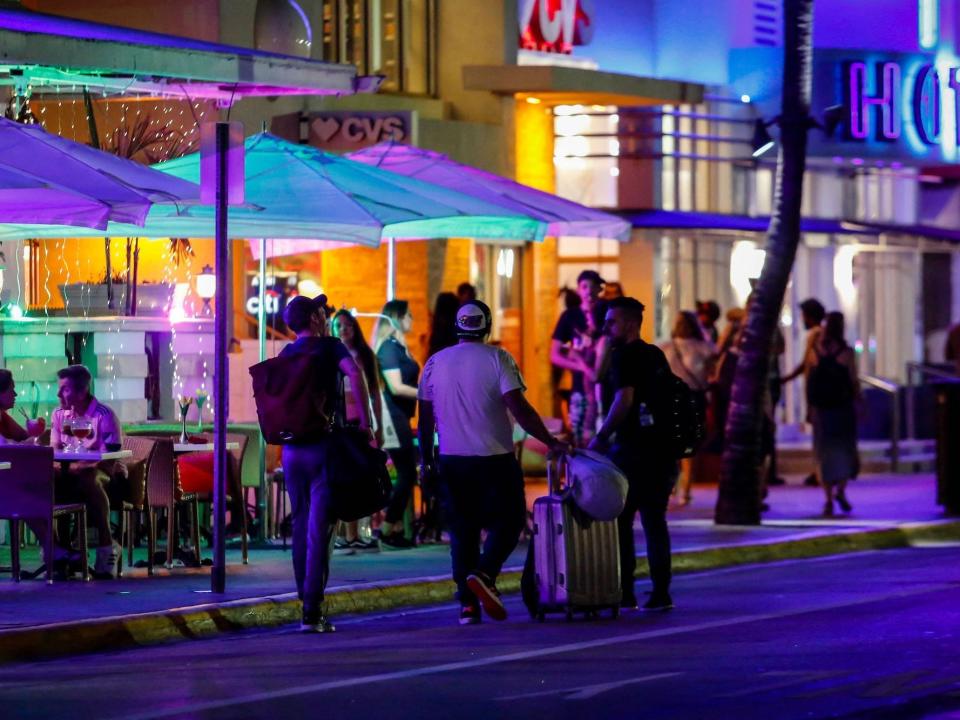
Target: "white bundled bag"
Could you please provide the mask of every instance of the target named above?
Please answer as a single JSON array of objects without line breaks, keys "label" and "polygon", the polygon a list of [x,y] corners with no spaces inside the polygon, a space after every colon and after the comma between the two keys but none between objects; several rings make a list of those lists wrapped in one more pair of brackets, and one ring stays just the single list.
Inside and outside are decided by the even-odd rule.
[{"label": "white bundled bag", "polygon": [[574,455],[567,458],[567,492],[577,506],[593,519],[600,521],[609,521],[617,518],[624,509],[627,497],[628,483],[627,479],[620,469],[608,458],[598,453],[587,450],[577,450]]}]

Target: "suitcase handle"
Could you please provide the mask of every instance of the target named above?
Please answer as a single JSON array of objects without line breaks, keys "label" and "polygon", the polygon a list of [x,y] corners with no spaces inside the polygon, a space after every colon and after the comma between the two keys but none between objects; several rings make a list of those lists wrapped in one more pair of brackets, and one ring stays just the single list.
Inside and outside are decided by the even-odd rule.
[{"label": "suitcase handle", "polygon": [[548,493],[553,496],[560,497],[562,493],[561,486],[561,479],[567,478],[568,464],[568,457],[564,454],[552,459],[547,458],[547,469]]}]

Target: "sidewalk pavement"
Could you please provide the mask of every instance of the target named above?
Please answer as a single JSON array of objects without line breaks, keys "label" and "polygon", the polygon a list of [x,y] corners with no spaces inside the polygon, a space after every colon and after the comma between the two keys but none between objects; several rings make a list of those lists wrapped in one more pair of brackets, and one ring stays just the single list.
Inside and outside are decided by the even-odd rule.
[{"label": "sidewalk pavement", "polygon": [[[49,587],[42,579],[17,583],[0,576],[0,663],[203,637],[230,630],[295,622],[299,619],[299,605],[294,594],[290,552],[279,548],[251,550],[249,566],[240,565],[239,549],[228,551],[227,593],[218,597],[210,594],[209,569],[159,569],[156,577],[148,578],[144,569],[127,569],[124,578],[112,581],[60,582]],[[692,505],[669,512],[675,572],[689,572],[745,564],[905,546],[926,542],[960,541],[960,520],[951,520],[935,505],[933,475],[869,475],[851,484],[847,493],[855,509],[849,517],[820,518],[824,500],[822,490],[802,486],[800,476],[788,476],[788,485],[771,489],[763,525],[755,527],[715,526],[712,519],[716,487],[696,486]],[[432,545],[404,551],[390,551],[334,558],[328,600],[331,616],[450,601],[453,596],[447,545]],[[505,592],[517,592],[525,550],[523,545],[515,551],[497,585]],[[24,551],[24,568],[40,565],[35,548]],[[528,482],[528,499],[544,494],[543,483]],[[9,565],[9,547],[0,547],[0,565]],[[638,553],[643,556],[644,544],[638,523]],[[639,573],[645,575],[646,565],[640,562]]]}]

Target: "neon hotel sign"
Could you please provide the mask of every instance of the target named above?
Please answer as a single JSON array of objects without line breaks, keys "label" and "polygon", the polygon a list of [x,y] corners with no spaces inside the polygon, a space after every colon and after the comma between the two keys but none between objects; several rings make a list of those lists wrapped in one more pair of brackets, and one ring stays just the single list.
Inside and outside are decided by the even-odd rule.
[{"label": "neon hotel sign", "polygon": [[[847,140],[867,142],[872,140],[890,143],[906,140],[921,154],[924,146],[931,149],[943,145],[958,147],[960,141],[960,67],[939,68],[931,62],[912,62],[908,65],[899,61],[850,61],[843,63],[845,134]],[[944,124],[952,130],[951,137],[945,137]]]}]

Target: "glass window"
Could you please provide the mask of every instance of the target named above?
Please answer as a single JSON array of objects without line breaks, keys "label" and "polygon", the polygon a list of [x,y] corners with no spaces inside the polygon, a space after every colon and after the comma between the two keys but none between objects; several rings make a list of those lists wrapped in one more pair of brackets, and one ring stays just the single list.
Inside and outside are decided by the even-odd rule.
[{"label": "glass window", "polygon": [[436,0],[323,0],[323,59],[328,61],[355,64],[361,74],[379,74],[384,76],[382,91],[432,95],[435,91],[436,25]]},{"label": "glass window", "polygon": [[523,247],[519,245],[496,245],[476,244],[474,252],[473,281],[477,289],[478,297],[490,306],[494,321],[491,339],[512,354],[519,362],[522,358],[522,307]]}]

